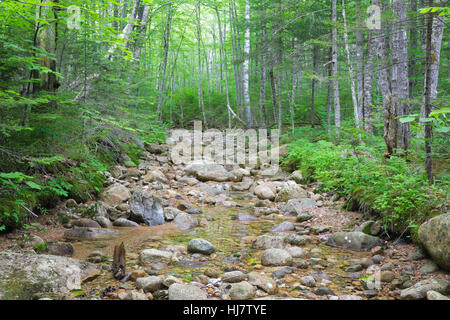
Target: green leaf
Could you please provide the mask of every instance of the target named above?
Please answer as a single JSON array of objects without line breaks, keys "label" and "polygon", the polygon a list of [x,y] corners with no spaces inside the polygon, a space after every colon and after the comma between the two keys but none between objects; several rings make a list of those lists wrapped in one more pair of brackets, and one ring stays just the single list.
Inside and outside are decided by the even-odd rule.
[{"label": "green leaf", "polygon": [[42,186],[39,185],[31,181],[27,181],[29,182],[26,182],[26,186],[27,185],[31,188],[33,189],[42,190]]}]

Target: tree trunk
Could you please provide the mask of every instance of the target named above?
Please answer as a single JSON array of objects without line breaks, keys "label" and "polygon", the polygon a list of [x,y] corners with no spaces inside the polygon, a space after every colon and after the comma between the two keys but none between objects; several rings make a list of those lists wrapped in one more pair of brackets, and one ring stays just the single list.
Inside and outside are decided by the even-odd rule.
[{"label": "tree trunk", "polygon": [[[432,100],[437,98],[437,88],[439,75],[440,61],[440,55],[443,33],[444,26],[445,16],[438,17],[437,15],[434,15],[433,20],[433,25],[431,37],[431,55],[430,80],[429,82],[430,86],[430,99]],[[421,109],[421,113],[422,117],[426,117],[425,114],[425,105]],[[437,0],[435,4],[439,5],[441,1]],[[425,82],[427,82],[427,75],[425,75]],[[427,34],[427,42],[429,36]]]},{"label": "tree trunk", "polygon": [[[432,47],[433,43],[433,27],[434,23],[433,14],[430,12],[428,15],[427,31],[426,52],[426,75],[425,79],[424,102],[424,116],[428,117],[431,111],[432,107],[431,103],[432,89],[432,63],[433,65],[432,57],[433,51]],[[425,167],[427,175],[428,180],[431,185],[432,181],[432,126],[430,122],[425,122],[425,153],[426,151]],[[429,7],[433,7],[433,0],[429,0]]]},{"label": "tree trunk", "polygon": [[158,89],[159,93],[157,110],[157,114],[161,120],[162,118],[162,114],[163,114],[162,110],[164,98],[165,86],[165,82],[167,63],[169,47],[170,33],[171,28],[172,12],[172,4],[169,4],[168,9],[166,24],[165,30],[164,39],[163,59],[161,69]]},{"label": "tree trunk", "polygon": [[[406,28],[406,0],[392,0],[392,7],[393,11],[397,16],[396,23],[393,24],[392,37],[392,93],[395,99],[395,104],[397,108],[396,112],[396,116],[408,115],[410,112],[409,106],[406,100],[409,98],[408,60],[408,44]],[[405,150],[410,148],[410,123],[399,123],[399,132],[397,146]]]},{"label": "tree trunk", "polygon": [[317,72],[317,65],[318,53],[319,49],[317,45],[315,43],[313,46],[313,76],[312,80],[311,99],[310,122],[312,128],[314,128],[314,124],[315,104],[315,88]]},{"label": "tree trunk", "polygon": [[259,101],[260,113],[262,127],[266,127],[265,103],[266,89],[266,51],[267,45],[266,34],[266,30],[265,21],[261,33],[261,38],[262,42],[261,49],[260,75],[260,97]]},{"label": "tree trunk", "polygon": [[249,0],[245,0],[245,30],[244,49],[244,53],[243,76],[243,91],[245,110],[245,115],[247,129],[252,127],[252,116],[250,103],[249,84],[249,67],[250,45],[250,7]]},{"label": "tree trunk", "polygon": [[347,60],[350,78],[351,89],[352,99],[354,110],[354,115],[356,127],[360,129],[361,127],[362,114],[362,110],[358,104],[357,97],[356,98],[355,78],[354,74],[353,65],[350,58],[350,53],[348,41],[348,35],[346,18],[345,7],[345,0],[342,0],[342,12],[344,24],[344,35],[345,47],[347,56]]},{"label": "tree trunk", "polygon": [[341,120],[340,103],[339,92],[338,77],[337,44],[337,17],[336,0],[332,0],[332,19],[333,23],[332,32],[332,73],[333,81],[332,79],[333,87],[333,94],[334,106],[335,120],[336,134],[339,138],[340,132]]},{"label": "tree trunk", "polygon": [[374,133],[373,121],[372,116],[372,98],[374,66],[374,60],[375,45],[372,32],[369,31],[369,41],[368,39],[366,58],[363,69],[363,103],[364,123],[364,127],[366,131],[372,134]]},{"label": "tree trunk", "polygon": [[294,111],[295,100],[297,89],[298,73],[297,75],[298,69],[297,71],[298,57],[298,41],[297,37],[294,37],[293,42],[293,47],[292,68],[292,89],[291,94],[290,109],[291,125],[292,135],[294,136],[295,131],[294,118],[295,118]]},{"label": "tree trunk", "polygon": [[245,124],[234,111],[231,107],[230,102],[229,86],[228,79],[227,53],[224,45],[225,39],[225,34],[222,34],[222,30],[219,10],[216,6],[215,9],[218,21],[219,34],[221,49],[221,56],[223,57],[222,62],[221,62],[223,66],[222,67],[224,71],[226,100],[227,108],[229,116],[229,128],[231,128],[231,115],[240,122],[244,124]]}]

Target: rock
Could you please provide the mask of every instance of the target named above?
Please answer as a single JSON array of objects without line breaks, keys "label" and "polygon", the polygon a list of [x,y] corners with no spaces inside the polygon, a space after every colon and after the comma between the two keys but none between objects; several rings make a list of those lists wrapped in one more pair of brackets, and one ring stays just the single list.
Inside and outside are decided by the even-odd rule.
[{"label": "rock", "polygon": [[65,204],[66,208],[73,208],[77,207],[78,204],[77,203],[74,199],[68,199]]},{"label": "rock", "polygon": [[378,295],[378,291],[374,289],[367,289],[369,290],[364,290],[363,292],[364,296],[366,296],[368,298],[372,298]]},{"label": "rock", "polygon": [[430,263],[425,264],[419,269],[420,273],[425,274],[432,273],[440,270],[439,266],[435,263],[432,262]]},{"label": "rock", "polygon": [[302,285],[309,287],[313,287],[317,284],[316,283],[315,279],[311,276],[304,276],[299,279]]},{"label": "rock", "polygon": [[201,209],[197,208],[189,208],[191,209],[187,209],[186,212],[186,213],[196,215],[202,214],[204,212]]},{"label": "rock", "polygon": [[198,182],[199,184],[199,180],[193,177],[185,176],[183,176],[176,180],[180,183],[181,183],[192,186],[197,184]]},{"label": "rock", "polygon": [[129,219],[136,222],[140,223],[144,223],[150,226],[161,225],[165,223],[162,205],[161,204],[161,198],[155,195],[149,194],[145,190],[139,189],[135,189],[132,194],[130,202],[130,206],[131,212]]},{"label": "rock", "polygon": [[395,266],[392,262],[388,262],[381,266],[381,271],[385,271],[389,270],[389,271],[394,269],[395,267]]},{"label": "rock", "polygon": [[275,281],[267,276],[263,274],[261,274],[257,272],[250,272],[248,275],[248,282],[253,285],[269,294],[273,294],[276,293],[277,289],[277,285]]},{"label": "rock", "polygon": [[245,214],[239,214],[235,216],[234,215],[233,220],[244,221],[253,221],[257,220],[257,217],[251,215]]},{"label": "rock", "polygon": [[173,255],[171,252],[154,249],[145,249],[140,253],[139,257],[139,261],[140,265],[145,265],[147,266],[160,263],[166,264],[170,264],[172,259]]},{"label": "rock", "polygon": [[316,235],[319,234],[324,233],[330,231],[332,227],[331,226],[319,225],[314,225],[316,226],[311,226],[310,230],[311,232],[312,233]]},{"label": "rock", "polygon": [[292,199],[288,200],[286,204],[282,207],[282,211],[284,215],[291,216],[297,216],[301,213],[302,213],[304,209],[316,207],[317,205],[316,201],[312,199],[308,198],[303,198],[305,199]]},{"label": "rock", "polygon": [[148,276],[146,277],[142,277],[137,279],[136,282],[136,287],[139,289],[143,289],[145,293],[146,292],[154,292],[162,288],[163,284],[161,278],[157,276]]},{"label": "rock", "polygon": [[198,180],[203,181],[212,181],[223,182],[228,181],[233,179],[233,175],[229,172],[221,165],[214,163],[209,163],[205,161],[200,161],[187,165],[184,170],[187,175],[191,175],[195,176]]},{"label": "rock", "polygon": [[294,226],[292,222],[288,221],[286,221],[276,226],[269,231],[274,232],[281,232],[290,231],[294,230]]},{"label": "rock", "polygon": [[197,238],[199,239],[193,239],[189,241],[187,249],[189,253],[200,253],[205,255],[209,255],[215,252],[215,248],[214,247],[209,241],[202,239]]},{"label": "rock", "polygon": [[274,248],[283,248],[284,246],[284,237],[282,236],[276,236],[262,235],[257,237],[253,243],[252,247],[258,250]]},{"label": "rock", "polygon": [[155,170],[149,171],[146,175],[142,177],[142,181],[148,183],[155,182],[160,182],[168,185],[169,181],[166,177],[160,170],[156,169]]},{"label": "rock", "polygon": [[231,186],[232,189],[236,191],[245,191],[249,189],[253,183],[254,182],[253,179],[249,178],[244,178],[244,180],[242,182],[236,183]]},{"label": "rock", "polygon": [[363,270],[363,269],[362,265],[358,264],[357,264],[349,266],[344,270],[347,272],[357,272]]},{"label": "rock", "polygon": [[302,212],[297,215],[296,220],[298,222],[302,222],[307,221],[313,218],[313,215],[311,213],[307,212]]},{"label": "rock", "polygon": [[47,254],[51,255],[64,256],[72,256],[74,251],[72,244],[64,242],[56,242],[52,243],[47,244]]},{"label": "rock", "polygon": [[290,247],[285,250],[294,258],[301,258],[306,256],[307,255],[307,251],[305,249],[295,246],[294,247]]},{"label": "rock", "polygon": [[306,182],[301,171],[299,170],[295,170],[297,171],[292,172],[290,176],[289,175],[289,179],[293,180],[298,184],[304,184]]},{"label": "rock", "polygon": [[170,300],[205,300],[207,299],[207,295],[204,291],[197,287],[193,285],[189,285],[183,284],[175,283],[170,286],[168,291],[169,299]]},{"label": "rock", "polygon": [[381,231],[381,227],[380,223],[375,221],[369,220],[360,225],[357,231],[360,231],[366,234],[374,236],[378,235]]},{"label": "rock", "polygon": [[282,187],[276,196],[275,201],[278,202],[283,202],[287,201],[291,199],[303,199],[308,198],[308,195],[305,189],[295,183],[291,183]]},{"label": "rock", "polygon": [[135,281],[139,278],[146,277],[147,275],[147,273],[143,270],[137,269],[139,270],[134,270],[131,272],[130,279],[131,281]]},{"label": "rock", "polygon": [[130,193],[128,189],[124,186],[120,184],[117,183],[112,185],[107,188],[101,193],[100,198],[103,202],[110,206],[116,206],[130,199]]},{"label": "rock", "polygon": [[449,229],[450,221],[450,213],[446,213],[435,217],[422,224],[419,228],[418,234],[419,240],[436,263],[442,268],[450,272],[450,249],[449,251],[450,235]]},{"label": "rock", "polygon": [[135,222],[124,218],[120,218],[116,220],[115,220],[113,224],[114,226],[121,227],[137,227],[140,225]]},{"label": "rock", "polygon": [[101,228],[100,224],[97,222],[93,220],[85,218],[82,218],[71,222],[72,226],[82,227],[91,228]]},{"label": "rock", "polygon": [[395,274],[391,271],[383,271],[382,273],[381,271],[380,280],[383,282],[392,282],[395,278]]},{"label": "rock", "polygon": [[163,285],[167,287],[168,289],[173,283],[183,284],[182,280],[173,276],[169,275],[163,281]]},{"label": "rock", "polygon": [[145,145],[145,149],[149,152],[153,154],[157,154],[157,155],[165,153],[169,152],[168,151],[168,145],[164,144],[160,144],[155,142],[156,143],[147,144]]},{"label": "rock", "polygon": [[187,213],[185,212],[180,212],[175,218],[173,221],[174,224],[181,227],[181,229],[185,230],[197,227],[199,225],[198,220]]},{"label": "rock", "polygon": [[291,256],[287,251],[282,249],[273,248],[271,249],[266,249],[263,253],[261,257],[261,264],[264,266],[276,266],[291,265],[292,263],[292,258]]},{"label": "rock", "polygon": [[248,282],[244,281],[237,283],[231,285],[231,288],[229,292],[229,295],[232,300],[245,300],[250,299],[254,297],[255,293],[254,287]]},{"label": "rock", "polygon": [[327,295],[333,295],[334,297],[335,293],[332,290],[326,287],[320,287],[322,288],[318,288],[315,292],[315,294],[320,296]]},{"label": "rock", "polygon": [[288,274],[292,274],[294,271],[294,269],[290,267],[286,267],[276,270],[272,273],[272,277],[275,279],[283,278],[284,276]]},{"label": "rock", "polygon": [[113,226],[112,222],[105,216],[95,216],[94,219],[102,228],[109,228]]},{"label": "rock", "polygon": [[42,293],[62,293],[74,289],[80,289],[82,281],[98,273],[97,267],[90,263],[66,257],[51,255],[44,255],[4,252],[0,252],[0,292],[3,300],[30,300],[34,298],[35,294]]},{"label": "rock", "polygon": [[146,294],[139,292],[135,291],[131,291],[125,296],[124,300],[149,300]]},{"label": "rock", "polygon": [[284,242],[288,243],[291,245],[295,246],[299,246],[304,245],[311,242],[312,240],[312,238],[311,237],[307,235],[289,234],[284,238]]},{"label": "rock", "polygon": [[400,299],[405,300],[415,300],[424,299],[428,291],[435,291],[441,294],[445,295],[450,293],[450,282],[443,280],[439,280],[431,278],[429,279],[423,280],[406,289],[402,290],[400,294]]},{"label": "rock", "polygon": [[24,248],[32,248],[40,244],[44,244],[45,242],[43,239],[38,236],[31,234],[30,234],[22,241],[21,246]]},{"label": "rock", "polygon": [[427,300],[450,300],[450,298],[447,297],[443,295],[438,292],[431,290],[427,292],[426,297],[427,295]]},{"label": "rock", "polygon": [[362,297],[361,297],[357,295],[341,295],[343,296],[339,296],[339,300],[362,300]]},{"label": "rock", "polygon": [[173,221],[178,214],[181,213],[182,213],[182,211],[176,208],[172,207],[166,207],[164,208],[163,209],[164,217],[166,221]]},{"label": "rock", "polygon": [[222,281],[224,282],[231,283],[235,283],[247,280],[248,277],[241,271],[229,271],[231,272],[226,272],[222,277]]},{"label": "rock", "polygon": [[374,247],[384,245],[383,241],[379,238],[365,234],[361,232],[338,232],[331,235],[327,240],[326,244],[330,246],[359,251],[367,251]]},{"label": "rock", "polygon": [[94,228],[77,227],[72,229],[68,230],[64,233],[64,237],[69,240],[88,240],[107,239],[114,235],[114,234],[118,232],[118,231],[110,229]]},{"label": "rock", "polygon": [[411,252],[408,256],[408,260],[421,260],[427,258],[427,255],[425,251],[421,248],[417,248],[417,249]]},{"label": "rock", "polygon": [[275,186],[271,183],[263,183],[254,188],[254,192],[257,197],[262,200],[269,200],[273,201],[275,199],[276,195],[276,190]]}]

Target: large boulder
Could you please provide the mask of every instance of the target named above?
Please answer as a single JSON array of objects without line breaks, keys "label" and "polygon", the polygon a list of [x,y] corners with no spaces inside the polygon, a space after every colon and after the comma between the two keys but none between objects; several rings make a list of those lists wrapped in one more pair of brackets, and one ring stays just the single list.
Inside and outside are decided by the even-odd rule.
[{"label": "large boulder", "polygon": [[269,183],[263,183],[259,185],[254,188],[254,192],[257,197],[262,200],[268,199],[269,200],[274,200],[276,196],[276,189],[273,183],[267,182]]},{"label": "large boulder", "polygon": [[261,257],[261,264],[265,266],[278,266],[291,265],[292,263],[292,258],[288,251],[281,249],[273,248],[271,249],[266,249],[263,253]]},{"label": "large boulder", "polygon": [[241,281],[243,282],[236,283],[231,285],[231,288],[229,292],[229,295],[232,300],[245,300],[250,299],[254,297],[255,293],[254,287],[249,283],[245,281]]},{"label": "large boulder", "polygon": [[170,300],[205,300],[207,299],[207,295],[204,291],[197,287],[193,285],[175,283],[170,286],[168,291],[169,299]]},{"label": "large boulder", "polygon": [[173,223],[178,226],[182,229],[185,230],[197,227],[199,224],[198,219],[193,217],[189,214],[181,211],[182,212],[178,213],[176,217],[174,218]]},{"label": "large boulder", "polygon": [[445,295],[450,293],[450,282],[443,280],[439,280],[431,278],[431,279],[422,280],[410,287],[401,291],[400,295],[400,299],[405,300],[414,300],[425,299],[427,295],[427,292],[431,291],[435,291],[441,294]]},{"label": "large boulder", "polygon": [[317,206],[317,202],[312,199],[308,198],[303,198],[305,199],[292,199],[288,200],[286,204],[282,207],[282,211],[284,215],[289,216],[296,216],[303,212],[304,209],[308,208],[312,208]]},{"label": "large boulder", "polygon": [[75,228],[68,230],[64,233],[64,237],[68,240],[103,240],[111,238],[111,237],[119,232],[117,230],[109,229],[96,228],[80,227],[75,227]]},{"label": "large boulder", "polygon": [[198,180],[203,181],[213,181],[222,182],[232,180],[234,176],[223,167],[222,165],[214,163],[210,163],[205,161],[200,161],[187,165],[184,170],[187,175],[191,175],[195,176]]},{"label": "large boulder", "polygon": [[269,294],[273,294],[276,293],[277,289],[277,285],[275,281],[266,275],[256,272],[250,272],[248,275],[248,282],[253,285],[266,292]]},{"label": "large boulder", "polygon": [[450,213],[446,213],[435,217],[422,224],[419,228],[418,235],[420,241],[433,259],[440,267],[450,272]]},{"label": "large boulder", "polygon": [[293,180],[298,184],[304,184],[306,182],[303,176],[302,171],[298,170],[297,170],[293,172],[292,173],[289,177],[292,181]]},{"label": "large boulder", "polygon": [[284,236],[279,236],[261,235],[256,238],[252,245],[253,248],[258,250],[274,248],[283,248],[284,246]]},{"label": "large boulder", "polygon": [[150,226],[161,225],[165,223],[162,205],[161,204],[161,198],[155,195],[147,193],[145,190],[139,189],[135,189],[132,194],[130,202],[130,210],[131,208],[130,220],[140,223],[144,223]]},{"label": "large boulder", "polygon": [[306,190],[304,189],[299,185],[292,181],[288,181],[288,183],[280,189],[275,199],[276,202],[283,202],[287,201],[291,199],[303,199],[308,198],[308,195]]},{"label": "large boulder", "polygon": [[172,252],[159,250],[155,249],[145,249],[140,253],[139,257],[139,261],[140,265],[151,265],[161,263],[166,264],[170,264],[172,260],[173,254]]},{"label": "large boulder", "polygon": [[157,181],[168,185],[169,181],[167,178],[160,170],[156,169],[155,170],[149,171],[146,175],[142,177],[142,181],[148,183]]},{"label": "large boulder", "polygon": [[0,252],[0,300],[6,299],[15,300],[17,299],[24,300],[32,299],[40,295],[47,293],[59,294],[74,289],[80,289],[81,282],[99,271],[94,264],[66,257],[51,255],[22,254],[7,252]]},{"label": "large boulder", "polygon": [[205,255],[209,255],[215,252],[215,248],[214,247],[209,241],[203,239],[197,238],[198,239],[193,239],[189,241],[187,248],[187,251],[193,253],[200,253]]},{"label": "large boulder", "polygon": [[124,186],[120,184],[117,183],[112,185],[107,188],[101,193],[100,198],[103,202],[109,206],[116,206],[130,199],[130,191]]},{"label": "large boulder", "polygon": [[119,227],[137,227],[140,225],[135,222],[130,220],[129,220],[125,218],[120,218],[116,220],[115,220],[113,224],[114,226]]},{"label": "large boulder", "polygon": [[371,236],[361,232],[338,232],[331,235],[327,240],[326,244],[333,247],[339,247],[352,250],[359,251],[367,251],[377,246],[384,246],[384,242],[379,237]]}]

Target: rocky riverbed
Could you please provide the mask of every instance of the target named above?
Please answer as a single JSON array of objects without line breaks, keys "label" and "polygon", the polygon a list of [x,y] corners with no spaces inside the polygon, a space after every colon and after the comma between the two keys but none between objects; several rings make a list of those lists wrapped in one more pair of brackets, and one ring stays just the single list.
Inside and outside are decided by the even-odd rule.
[{"label": "rocky riverbed", "polygon": [[[342,203],[334,193],[319,193],[316,185],[305,186],[301,172],[282,172],[270,177],[261,176],[260,170],[199,162],[189,165],[174,165],[168,157],[166,145],[148,145],[138,167],[117,165],[109,174],[99,200],[79,204],[71,199],[59,205],[52,214],[40,217],[34,229],[17,231],[0,238],[0,299],[34,299],[38,298],[67,299],[173,300],[180,299],[301,299],[350,300],[373,299],[447,299],[450,293],[449,252],[448,214],[436,218],[421,228],[420,237],[428,251],[400,239],[387,241],[379,222],[369,220],[361,214],[341,210]],[[126,277],[121,280],[114,279],[111,268],[114,247],[122,242],[126,247]]]}]

